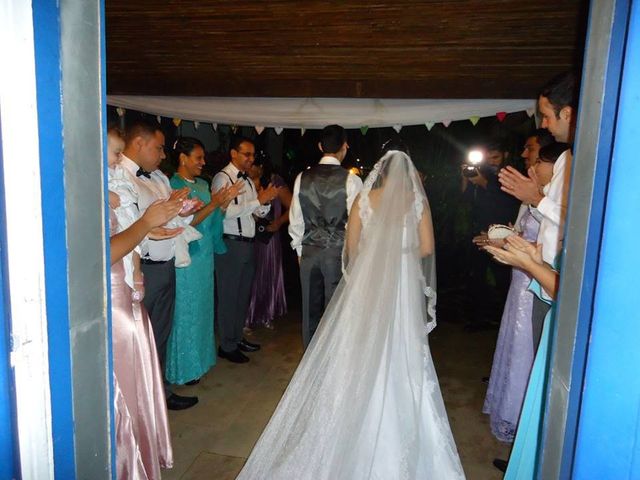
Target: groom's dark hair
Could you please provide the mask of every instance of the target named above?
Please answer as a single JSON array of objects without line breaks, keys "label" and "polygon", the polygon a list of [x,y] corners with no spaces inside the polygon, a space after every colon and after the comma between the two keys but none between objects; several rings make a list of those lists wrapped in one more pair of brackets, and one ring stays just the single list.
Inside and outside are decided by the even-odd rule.
[{"label": "groom's dark hair", "polygon": [[339,151],[347,140],[347,136],[343,127],[339,125],[330,125],[323,128],[321,134],[320,145],[323,153],[327,154],[336,153]]}]

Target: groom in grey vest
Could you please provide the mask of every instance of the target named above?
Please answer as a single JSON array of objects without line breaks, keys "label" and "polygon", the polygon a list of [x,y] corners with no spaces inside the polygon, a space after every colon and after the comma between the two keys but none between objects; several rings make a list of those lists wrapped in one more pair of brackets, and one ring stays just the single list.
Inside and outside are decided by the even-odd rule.
[{"label": "groom in grey vest", "polygon": [[348,148],[346,133],[343,127],[336,125],[331,125],[324,128],[318,146],[323,155],[319,163],[298,175],[295,181],[290,212],[289,233],[292,239],[291,245],[297,252],[299,258],[302,293],[303,319],[302,331],[304,347],[308,346],[327,306],[342,276],[341,257],[349,211],[354,200],[362,188],[362,182],[359,177],[340,166],[346,156]]}]

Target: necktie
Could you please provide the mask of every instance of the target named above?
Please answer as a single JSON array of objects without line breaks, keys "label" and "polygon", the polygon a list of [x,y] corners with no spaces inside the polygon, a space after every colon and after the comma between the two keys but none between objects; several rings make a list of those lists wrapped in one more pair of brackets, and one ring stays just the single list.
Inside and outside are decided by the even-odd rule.
[{"label": "necktie", "polygon": [[150,173],[145,171],[145,170],[140,167],[137,171],[136,174],[137,177],[143,176],[149,179],[150,179]]}]

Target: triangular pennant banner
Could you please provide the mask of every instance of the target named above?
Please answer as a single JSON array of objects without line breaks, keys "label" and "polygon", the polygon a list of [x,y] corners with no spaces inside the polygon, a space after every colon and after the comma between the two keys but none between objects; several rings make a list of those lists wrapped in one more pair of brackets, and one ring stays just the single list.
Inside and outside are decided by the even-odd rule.
[{"label": "triangular pennant banner", "polygon": [[182,120],[178,118],[173,118],[173,124],[177,127],[181,124]]},{"label": "triangular pennant banner", "polygon": [[282,127],[275,127],[274,129],[277,135],[279,135],[283,132],[284,128]]},{"label": "triangular pennant banner", "polygon": [[194,121],[194,128],[197,130],[199,128],[200,122],[196,121]]},{"label": "triangular pennant banner", "polygon": [[497,119],[501,122],[503,122],[506,117],[507,113],[505,112],[497,112],[496,115]]},{"label": "triangular pennant banner", "polygon": [[369,128],[367,125],[364,125],[360,127],[360,132],[361,130],[362,135],[366,135],[367,132]]},{"label": "triangular pennant banner", "polygon": [[429,121],[424,123],[426,124],[425,125],[429,132],[432,129],[435,124],[435,122]]},{"label": "triangular pennant banner", "polygon": [[471,116],[469,119],[472,124],[473,125],[475,126],[478,122],[480,118],[479,116]]},{"label": "triangular pennant banner", "polygon": [[217,123],[212,123],[212,127],[214,131],[217,131],[218,125]]},{"label": "triangular pennant banner", "polygon": [[156,115],[156,121],[157,119],[158,123],[162,123],[162,118],[159,114],[157,117]]},{"label": "triangular pennant banner", "polygon": [[527,111],[526,112],[529,117],[532,117],[535,113],[535,108],[529,108],[525,110]]},{"label": "triangular pennant banner", "polygon": [[442,123],[445,127],[447,127],[451,124],[451,120],[447,119],[448,120],[443,120]]},{"label": "triangular pennant banner", "polygon": [[402,127],[402,125],[401,125],[395,124],[397,125],[393,125],[393,129],[398,133],[401,131]]},{"label": "triangular pennant banner", "polygon": [[124,115],[126,111],[124,108],[120,107],[119,106],[116,110],[117,113],[119,117],[125,116]]},{"label": "triangular pennant banner", "polygon": [[304,136],[306,130],[303,126],[301,129],[301,136]]},{"label": "triangular pennant banner", "polygon": [[264,126],[259,126],[257,125],[254,127],[259,136],[262,132],[263,132],[265,128]]},{"label": "triangular pennant banner", "polygon": [[238,126],[236,125],[232,125],[231,128],[232,133],[235,134],[236,134],[238,130]]}]

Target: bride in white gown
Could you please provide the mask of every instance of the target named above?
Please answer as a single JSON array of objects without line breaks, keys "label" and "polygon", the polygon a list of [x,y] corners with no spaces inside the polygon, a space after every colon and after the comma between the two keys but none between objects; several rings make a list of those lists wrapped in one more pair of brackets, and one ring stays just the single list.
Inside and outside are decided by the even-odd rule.
[{"label": "bride in white gown", "polygon": [[435,270],[433,230],[428,202],[416,170],[409,156],[397,149],[386,153],[374,167],[352,209],[348,224],[344,258],[345,273],[301,362],[270,421],[255,446],[238,479],[283,480],[385,480],[424,479],[445,480],[464,479],[464,474],[452,435],[427,340],[428,333],[435,327]]}]

